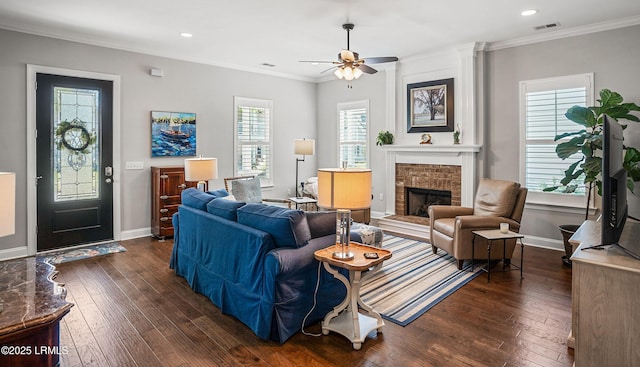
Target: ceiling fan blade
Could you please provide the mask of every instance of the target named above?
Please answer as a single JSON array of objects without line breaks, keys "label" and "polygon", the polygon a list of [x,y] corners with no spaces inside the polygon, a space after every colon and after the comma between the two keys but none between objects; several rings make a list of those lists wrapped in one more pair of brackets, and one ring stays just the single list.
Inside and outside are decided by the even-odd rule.
[{"label": "ceiling fan blade", "polygon": [[299,62],[308,63],[335,63],[335,61],[322,61],[306,60],[299,60]]},{"label": "ceiling fan blade", "polygon": [[373,58],[368,58],[362,59],[367,63],[371,64],[380,63],[384,63],[389,62],[398,61],[398,58],[396,57],[371,57]]},{"label": "ceiling fan blade", "polygon": [[351,62],[355,61],[355,56],[353,52],[352,51],[343,49],[341,51],[339,55],[340,60]]},{"label": "ceiling fan blade", "polygon": [[321,71],[320,74],[322,74],[335,69],[341,66],[339,65],[335,65],[337,66],[334,66],[325,70]]},{"label": "ceiling fan blade", "polygon": [[369,74],[373,74],[377,73],[377,70],[364,64],[361,64],[357,67],[363,72]]}]

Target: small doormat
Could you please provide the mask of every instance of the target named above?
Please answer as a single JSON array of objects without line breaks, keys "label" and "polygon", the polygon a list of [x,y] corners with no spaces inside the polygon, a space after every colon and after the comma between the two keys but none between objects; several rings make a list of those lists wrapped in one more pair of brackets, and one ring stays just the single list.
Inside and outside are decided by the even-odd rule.
[{"label": "small doormat", "polygon": [[109,254],[121,252],[125,252],[128,250],[116,242],[87,246],[85,247],[59,251],[38,255],[44,257],[45,261],[51,264],[59,264],[67,262],[89,258]]}]

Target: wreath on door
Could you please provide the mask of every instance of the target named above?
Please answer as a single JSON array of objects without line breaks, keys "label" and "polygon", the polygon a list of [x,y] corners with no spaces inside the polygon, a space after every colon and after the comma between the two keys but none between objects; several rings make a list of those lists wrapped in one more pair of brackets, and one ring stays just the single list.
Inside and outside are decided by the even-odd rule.
[{"label": "wreath on door", "polygon": [[60,122],[56,130],[56,135],[58,142],[58,147],[60,148],[64,147],[74,152],[86,154],[90,152],[88,149],[89,146],[95,143],[95,136],[89,133],[89,132],[84,125],[85,123],[78,119],[75,119],[69,122],[67,120]]},{"label": "wreath on door", "polygon": [[87,130],[84,122],[76,118],[71,121],[66,120],[59,123],[55,133],[56,137],[56,144],[60,150],[64,148],[68,149],[69,153],[67,157],[67,162],[72,169],[79,171],[86,163],[87,157],[85,156],[91,152],[90,146],[94,144],[97,138]]}]

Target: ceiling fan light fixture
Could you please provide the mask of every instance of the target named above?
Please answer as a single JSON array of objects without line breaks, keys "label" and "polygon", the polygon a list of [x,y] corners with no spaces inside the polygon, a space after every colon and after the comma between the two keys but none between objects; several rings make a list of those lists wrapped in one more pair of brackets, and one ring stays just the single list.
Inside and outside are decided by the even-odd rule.
[{"label": "ceiling fan light fixture", "polygon": [[353,68],[350,66],[345,66],[343,71],[345,80],[350,81],[354,79],[354,75]]},{"label": "ceiling fan light fixture", "polygon": [[353,75],[355,79],[357,79],[363,74],[362,70],[361,70],[358,68],[354,68]]},{"label": "ceiling fan light fixture", "polygon": [[343,72],[342,67],[340,67],[335,70],[334,75],[340,79],[342,79],[344,77],[344,73]]}]

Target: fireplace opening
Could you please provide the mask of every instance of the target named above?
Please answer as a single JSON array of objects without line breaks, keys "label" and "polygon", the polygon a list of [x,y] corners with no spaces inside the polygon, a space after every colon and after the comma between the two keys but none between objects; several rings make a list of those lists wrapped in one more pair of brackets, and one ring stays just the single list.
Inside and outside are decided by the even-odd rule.
[{"label": "fireplace opening", "polygon": [[435,190],[409,187],[405,187],[405,215],[414,216],[428,217],[428,208],[432,205],[451,205],[451,199],[452,195],[451,191],[445,190]]}]

